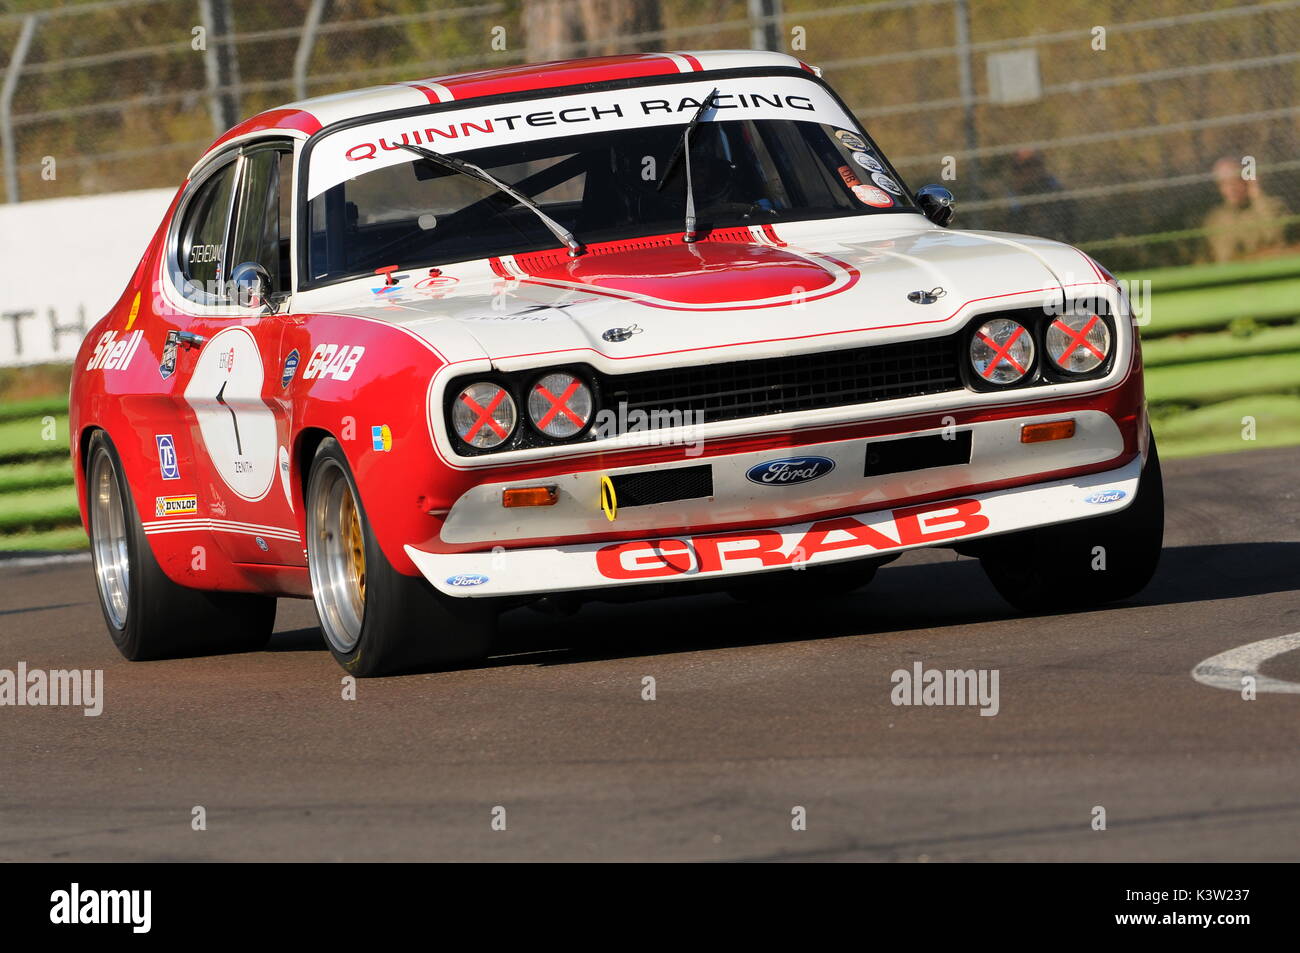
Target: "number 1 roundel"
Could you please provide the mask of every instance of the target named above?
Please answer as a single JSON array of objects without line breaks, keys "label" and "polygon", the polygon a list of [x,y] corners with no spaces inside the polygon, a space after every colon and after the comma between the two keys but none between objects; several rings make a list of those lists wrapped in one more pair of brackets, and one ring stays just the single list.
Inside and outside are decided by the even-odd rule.
[{"label": "number 1 roundel", "polygon": [[264,368],[257,344],[251,333],[242,327],[223,329],[202,346],[193,374],[184,392],[185,399],[196,415],[205,449],[218,475],[235,494],[248,501],[258,501],[267,494],[276,474],[277,435],[274,414],[262,399]]}]

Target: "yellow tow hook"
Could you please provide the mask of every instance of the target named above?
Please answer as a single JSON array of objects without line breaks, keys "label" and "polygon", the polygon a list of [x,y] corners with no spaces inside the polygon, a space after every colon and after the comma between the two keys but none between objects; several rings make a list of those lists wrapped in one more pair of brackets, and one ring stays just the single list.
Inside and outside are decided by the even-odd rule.
[{"label": "yellow tow hook", "polygon": [[617,500],[616,493],[613,483],[607,475],[601,475],[600,500],[601,507],[607,518],[611,523],[615,520],[617,513]]}]

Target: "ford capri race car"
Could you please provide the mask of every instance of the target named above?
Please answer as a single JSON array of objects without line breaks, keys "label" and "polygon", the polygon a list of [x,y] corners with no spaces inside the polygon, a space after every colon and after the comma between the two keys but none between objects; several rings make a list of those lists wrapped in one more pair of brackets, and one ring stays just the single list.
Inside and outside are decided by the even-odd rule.
[{"label": "ford capri race car", "polygon": [[481,658],[501,610],[544,599],[559,606],[719,588],[746,599],[820,598],[866,584],[877,567],[911,548],[941,546],[980,558],[994,586],[1014,607],[1034,612],[1127,598],[1148,583],[1160,552],[1164,512],[1159,465],[1146,418],[1138,339],[1118,282],[1087,254],[1052,240],[952,229],[953,196],[936,185],[913,192],[815,69],[776,53],[696,52],[578,60],[401,83],[295,103],[254,116],[219,139],[192,169],[119,301],[88,335],[77,357],[71,399],[73,453],[103,613],[114,642],[129,660],[251,648],[269,640],[278,596],[313,598],[328,647],[347,672],[372,676]]}]

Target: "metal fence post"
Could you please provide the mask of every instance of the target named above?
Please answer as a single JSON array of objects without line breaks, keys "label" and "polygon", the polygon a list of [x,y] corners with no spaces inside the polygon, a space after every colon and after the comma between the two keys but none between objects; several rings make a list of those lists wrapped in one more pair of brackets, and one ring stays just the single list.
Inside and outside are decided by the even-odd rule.
[{"label": "metal fence post", "polygon": [[3,160],[7,202],[12,203],[19,201],[19,187],[17,169],[17,153],[12,120],[11,104],[17,85],[38,21],[37,14],[30,14],[24,19],[15,48],[5,73],[3,84],[0,88],[0,136],[3,140]]},{"label": "metal fence post", "polygon": [[781,41],[778,28],[781,13],[781,0],[748,0],[748,12],[751,23],[750,32],[750,49],[758,50],[781,51]]},{"label": "metal fence post", "polygon": [[235,45],[231,35],[233,31],[233,20],[229,0],[199,0],[200,19],[207,33],[207,47],[205,53],[205,70],[209,95],[209,101],[215,134],[219,136],[239,121],[239,109],[237,96],[239,81]]},{"label": "metal fence post", "polygon": [[293,74],[295,100],[302,100],[307,98],[306,82],[308,69],[321,19],[329,0],[312,0],[304,23],[302,35],[295,54]]},{"label": "metal fence post", "polygon": [[967,162],[969,173],[967,180],[972,186],[973,197],[978,197],[982,192],[979,177],[979,167],[975,152],[978,147],[970,26],[970,14],[968,0],[955,0],[954,11],[955,44],[958,49],[960,99],[963,103],[965,143],[969,156]]}]

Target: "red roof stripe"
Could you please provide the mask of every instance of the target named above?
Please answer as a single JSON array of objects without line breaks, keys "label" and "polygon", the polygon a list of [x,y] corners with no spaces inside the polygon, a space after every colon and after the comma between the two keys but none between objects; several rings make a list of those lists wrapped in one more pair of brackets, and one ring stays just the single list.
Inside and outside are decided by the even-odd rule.
[{"label": "red roof stripe", "polygon": [[676,73],[677,69],[671,58],[658,54],[634,54],[636,55],[601,57],[506,67],[455,76],[435,77],[409,84],[423,89],[421,84],[438,83],[453,91],[457,99],[514,93],[619,79],[671,74]]},{"label": "red roof stripe", "polygon": [[406,85],[423,93],[432,105],[445,101],[436,89],[430,86],[417,82],[406,82],[399,85]]},{"label": "red roof stripe", "polygon": [[240,136],[259,131],[279,129],[297,130],[308,135],[314,134],[322,128],[321,124],[315,116],[304,110],[288,108],[281,108],[266,111],[238,124],[219,137],[207,151],[209,152],[226,142]]}]

